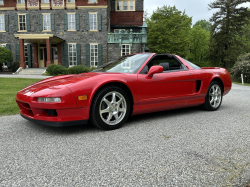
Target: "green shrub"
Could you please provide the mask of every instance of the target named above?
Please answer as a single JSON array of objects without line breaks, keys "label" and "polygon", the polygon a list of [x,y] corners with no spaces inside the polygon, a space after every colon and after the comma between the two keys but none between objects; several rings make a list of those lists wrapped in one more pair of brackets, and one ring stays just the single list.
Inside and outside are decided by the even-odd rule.
[{"label": "green shrub", "polygon": [[11,62],[13,61],[12,52],[4,47],[0,47],[0,70],[2,71],[3,62],[4,63],[7,65],[7,62]]},{"label": "green shrub", "polygon": [[47,67],[46,72],[47,70],[48,74],[53,76],[58,75],[63,75],[68,74],[68,71],[66,67],[62,66],[62,65],[51,64]]},{"label": "green shrub", "polygon": [[82,65],[76,66],[71,67],[67,68],[61,65],[52,64],[47,67],[45,75],[50,75],[54,76],[58,75],[75,74],[77,74],[89,72],[95,69],[95,68],[92,67],[92,68],[87,67]]},{"label": "green shrub", "polygon": [[244,82],[249,83],[250,83],[250,53],[246,53],[248,54],[240,55],[237,60],[237,61],[234,65],[230,72],[231,75],[233,80],[237,81],[241,81],[241,74],[243,74],[244,78]]},{"label": "green shrub", "polygon": [[78,74],[83,73],[90,72],[90,68],[87,67],[82,65],[77,65],[79,66],[75,66],[68,68],[68,73],[71,74]]}]

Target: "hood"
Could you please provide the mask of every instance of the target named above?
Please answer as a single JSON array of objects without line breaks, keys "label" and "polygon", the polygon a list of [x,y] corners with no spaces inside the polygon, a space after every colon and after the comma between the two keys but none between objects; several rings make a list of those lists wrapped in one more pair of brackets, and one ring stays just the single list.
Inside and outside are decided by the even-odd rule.
[{"label": "hood", "polygon": [[31,85],[27,87],[20,91],[21,92],[25,92],[25,93],[29,92],[31,94],[47,89],[60,89],[67,86],[83,80],[99,75],[99,73],[82,73],[84,74],[70,75],[65,75],[52,77],[38,82]]}]

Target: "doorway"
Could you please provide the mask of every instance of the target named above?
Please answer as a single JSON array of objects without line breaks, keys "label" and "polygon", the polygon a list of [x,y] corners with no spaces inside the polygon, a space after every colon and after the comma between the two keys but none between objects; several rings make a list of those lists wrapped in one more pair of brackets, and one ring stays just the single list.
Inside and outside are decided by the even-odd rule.
[{"label": "doorway", "polygon": [[45,47],[39,47],[39,67],[48,67],[46,66],[47,56],[47,48]]}]

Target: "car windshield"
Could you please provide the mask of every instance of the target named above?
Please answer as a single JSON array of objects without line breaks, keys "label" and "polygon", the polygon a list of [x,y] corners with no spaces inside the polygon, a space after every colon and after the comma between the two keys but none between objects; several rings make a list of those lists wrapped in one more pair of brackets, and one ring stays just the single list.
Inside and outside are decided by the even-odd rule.
[{"label": "car windshield", "polygon": [[139,69],[144,63],[152,54],[150,53],[145,53],[143,54],[137,54],[130,56],[126,56],[122,57],[115,61],[110,62],[99,67],[92,72],[106,72],[125,73],[136,73]]}]

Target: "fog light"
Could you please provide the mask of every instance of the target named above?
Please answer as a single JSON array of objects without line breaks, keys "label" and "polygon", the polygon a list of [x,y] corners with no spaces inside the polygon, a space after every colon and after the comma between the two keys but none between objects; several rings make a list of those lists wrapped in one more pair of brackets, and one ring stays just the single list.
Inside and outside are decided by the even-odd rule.
[{"label": "fog light", "polygon": [[59,98],[55,98],[43,97],[39,97],[38,100],[38,102],[61,102],[61,99]]}]

